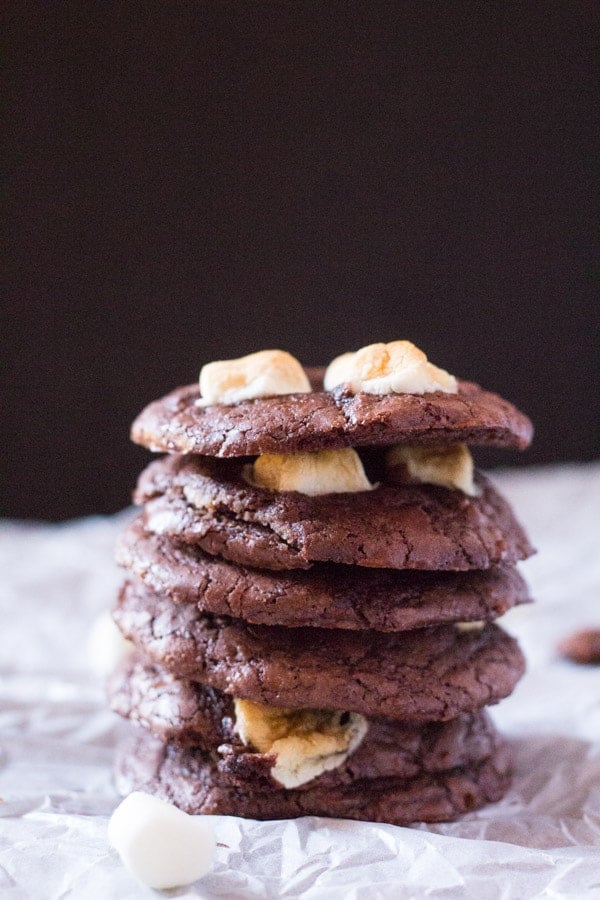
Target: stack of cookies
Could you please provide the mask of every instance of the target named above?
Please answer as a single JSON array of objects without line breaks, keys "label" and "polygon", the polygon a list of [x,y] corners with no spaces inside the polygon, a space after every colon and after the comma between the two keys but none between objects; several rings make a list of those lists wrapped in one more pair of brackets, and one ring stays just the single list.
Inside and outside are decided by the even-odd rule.
[{"label": "stack of cookies", "polygon": [[143,789],[190,812],[231,814],[261,819],[319,815],[395,823],[447,820],[501,797],[511,781],[509,755],[484,708],[510,695],[525,666],[517,643],[492,621],[529,597],[515,564],[533,551],[507,503],[485,477],[474,472],[468,445],[524,448],[532,438],[531,422],[507,401],[436,367],[409,341],[373,345],[335,359],[326,371],[306,370],[286,352],[266,351],[204,366],[198,385],[181,388],[146,408],[133,424],[132,439],[150,449],[167,453],[142,473],[134,499],[144,508],[121,538],[117,557],[128,573],[113,616],[136,649],[109,681],[114,710],[141,725],[117,760],[117,784],[122,793]]}]

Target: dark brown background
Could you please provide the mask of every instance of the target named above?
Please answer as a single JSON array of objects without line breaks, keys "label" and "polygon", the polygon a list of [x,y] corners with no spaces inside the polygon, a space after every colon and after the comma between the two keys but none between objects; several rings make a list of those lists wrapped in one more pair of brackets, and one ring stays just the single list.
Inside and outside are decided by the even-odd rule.
[{"label": "dark brown background", "polygon": [[591,51],[594,33],[591,3],[288,3],[18,3],[9,12],[9,77],[14,105],[9,121],[9,306],[3,377],[5,514],[51,518],[114,510],[126,504],[130,488],[147,455],[127,444],[128,423],[142,405],[176,385],[194,380],[203,362],[266,347],[285,347],[310,365],[375,340],[410,337],[438,364],[501,391],[528,411],[537,425],[536,443],[528,454],[502,456],[509,463],[592,458],[598,449],[594,441],[594,305],[589,275],[591,262],[593,100]]}]

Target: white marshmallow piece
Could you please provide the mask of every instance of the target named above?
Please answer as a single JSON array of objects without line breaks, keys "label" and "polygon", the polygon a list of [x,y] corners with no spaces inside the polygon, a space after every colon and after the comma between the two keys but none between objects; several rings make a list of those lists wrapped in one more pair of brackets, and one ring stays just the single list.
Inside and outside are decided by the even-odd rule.
[{"label": "white marshmallow piece", "polygon": [[109,612],[105,611],[94,621],[88,637],[87,646],[87,651],[90,668],[100,678],[106,678],[116,669],[117,665],[133,651],[133,644],[122,635]]},{"label": "white marshmallow piece", "polygon": [[199,384],[201,396],[196,402],[198,406],[207,406],[215,404],[231,405],[246,400],[285,394],[306,393],[311,391],[310,383],[299,361],[289,353],[279,350],[264,350],[236,359],[216,361],[206,364],[200,372]]},{"label": "white marshmallow piece", "polygon": [[[276,759],[270,775],[287,789],[293,789],[312,780],[322,774],[338,767],[357,749],[368,731],[368,722],[361,714],[325,709],[279,708],[239,698],[234,698],[235,714],[235,727],[244,744],[252,746],[261,753],[274,754]],[[345,717],[345,724],[340,724]]]},{"label": "white marshmallow piece", "polygon": [[125,867],[141,881],[152,888],[164,889],[187,885],[204,876],[210,870],[216,844],[214,833],[205,816],[191,816],[165,801],[141,792],[134,792],[127,797],[112,814],[108,827],[108,839],[110,844],[118,853]]},{"label": "white marshmallow piece", "polygon": [[469,450],[465,444],[457,444],[447,447],[419,447],[404,445],[392,446],[386,455],[386,466],[392,470],[395,466],[404,466],[410,478],[419,482],[439,485],[451,489],[457,489],[472,497],[478,496],[479,492],[474,480],[474,462]]},{"label": "white marshmallow piece", "polygon": [[486,623],[482,620],[474,620],[472,621],[458,622],[454,623],[456,630],[466,633],[471,632],[476,632],[480,631],[484,628]]},{"label": "white marshmallow piece", "polygon": [[342,383],[348,385],[354,394],[361,392],[382,395],[394,393],[422,394],[439,391],[447,393],[457,393],[458,385],[455,376],[429,362],[426,355],[410,341],[400,340],[385,344],[379,343],[366,346],[353,353],[346,353],[334,359],[327,368],[324,379],[324,388],[330,390]]},{"label": "white marshmallow piece", "polygon": [[252,465],[245,470],[244,475],[250,483],[275,491],[295,491],[310,496],[327,494],[369,491],[375,487],[367,478],[361,459],[353,448],[282,454],[264,454],[258,457]]}]

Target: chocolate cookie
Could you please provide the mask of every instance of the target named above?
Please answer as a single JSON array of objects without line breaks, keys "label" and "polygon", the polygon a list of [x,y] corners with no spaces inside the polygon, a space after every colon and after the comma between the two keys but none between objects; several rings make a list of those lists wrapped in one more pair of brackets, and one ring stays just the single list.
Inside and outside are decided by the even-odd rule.
[{"label": "chocolate cookie", "polygon": [[[326,788],[353,784],[358,780],[388,778],[410,779],[424,773],[432,774],[479,763],[490,757],[501,746],[500,738],[487,717],[480,713],[471,716],[464,716],[447,723],[430,723],[418,726],[381,719],[369,719],[369,729],[362,743],[341,765],[297,787],[294,791],[310,790],[317,787]],[[276,762],[276,755],[251,752],[238,743],[221,745],[219,749],[220,757],[216,763],[218,771],[224,775],[229,783],[261,791],[281,789],[282,785],[272,776],[272,768]]]},{"label": "chocolate cookie", "polygon": [[446,720],[496,702],[509,694],[523,672],[525,663],[516,642],[495,625],[487,625],[480,631],[463,632],[451,625],[395,634],[320,629],[249,625],[237,620],[201,615],[193,605],[175,603],[167,597],[151,593],[139,581],[124,584],[114,616],[121,630],[144,653],[173,674],[206,684],[230,694],[276,706],[332,708],[413,721]]},{"label": "chocolate cookie", "polygon": [[[230,696],[192,681],[175,678],[148,660],[138,656],[126,661],[110,679],[108,689],[112,708],[121,715],[141,724],[163,740],[195,747],[213,755],[220,771],[227,774],[229,778],[247,784],[254,782],[258,788],[281,787],[270,775],[276,758],[272,754],[260,753],[243,745],[236,731],[234,705]],[[410,778],[423,772],[441,771],[482,761],[499,746],[498,735],[487,713],[481,711],[442,723],[413,724],[380,718],[370,719],[368,732],[361,744],[342,765],[306,784],[349,783],[357,779],[386,776]]]},{"label": "chocolate cookie", "polygon": [[165,741],[176,740],[182,744],[194,744],[208,751],[214,750],[223,743],[235,741],[233,700],[230,696],[207,686],[177,678],[150,660],[135,652],[122,662],[108,679],[106,688],[111,708],[118,714],[141,724]]},{"label": "chocolate cookie", "polygon": [[203,550],[241,564],[276,570],[310,567],[313,562],[330,562],[380,568],[441,570],[485,569],[503,563],[513,563],[530,555],[533,550],[509,506],[485,477],[476,476],[480,495],[470,498],[461,492],[427,484],[397,486],[383,483],[373,491],[309,496],[295,492],[273,492],[247,483],[243,476],[243,463],[237,460],[214,460],[201,457],[169,456],[150,464],[140,477],[134,502],[145,503],[144,523],[147,530],[200,546]]},{"label": "chocolate cookie", "polygon": [[200,548],[146,532],[139,517],[122,534],[117,546],[117,560],[157,593],[165,593],[178,602],[196,603],[200,611],[237,618],[256,624],[399,631],[456,621],[493,620],[515,605],[529,601],[527,587],[515,568],[501,568],[461,573],[390,570],[317,563],[308,571],[269,572],[240,566],[206,554]]},{"label": "chocolate cookie", "polygon": [[284,395],[240,402],[234,405],[196,406],[200,391],[197,385],[183,386],[145,408],[132,424],[131,436],[133,441],[155,451],[228,457],[400,443],[422,445],[445,444],[461,442],[472,445],[524,448],[529,445],[533,432],[531,421],[510,403],[472,383],[460,381],[458,393],[396,394],[380,396],[364,393],[352,395],[341,385],[331,392],[319,391],[303,394]]},{"label": "chocolate cookie", "polygon": [[510,785],[510,757],[506,748],[501,746],[482,762],[433,774],[424,774],[406,779],[391,777],[358,778],[349,783],[309,786],[302,790],[274,789],[270,784],[263,790],[234,781],[225,773],[220,772],[214,761],[201,751],[163,743],[149,733],[139,732],[120,752],[116,765],[116,786],[123,795],[134,790],[143,790],[175,804],[188,813],[236,815],[258,819],[273,819],[313,815],[346,818],[395,824],[407,824],[417,821],[446,821],[480,806],[500,799]]}]

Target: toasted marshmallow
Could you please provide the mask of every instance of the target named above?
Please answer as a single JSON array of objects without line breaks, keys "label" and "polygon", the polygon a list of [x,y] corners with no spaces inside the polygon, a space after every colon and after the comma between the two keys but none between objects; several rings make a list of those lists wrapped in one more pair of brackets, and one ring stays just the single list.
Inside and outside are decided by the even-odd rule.
[{"label": "toasted marshmallow", "polygon": [[236,728],[244,744],[251,746],[261,753],[276,755],[276,761],[271,770],[272,777],[287,789],[295,788],[341,765],[358,747],[366,735],[368,728],[367,720],[361,714],[319,709],[296,709],[271,707],[261,703],[235,698],[234,703],[235,708]]},{"label": "toasted marshmallow", "polygon": [[346,353],[334,359],[327,368],[324,379],[324,386],[327,391],[340,384],[347,385],[354,394],[362,392],[380,395],[395,393],[421,394],[438,391],[457,394],[458,386],[454,376],[430,363],[424,353],[409,341],[402,340],[388,343],[378,343],[366,346],[353,353]]},{"label": "toasted marshmallow", "polygon": [[200,407],[218,404],[230,405],[245,400],[284,394],[311,392],[310,383],[299,361],[289,353],[279,350],[264,350],[236,359],[217,361],[206,364],[201,370],[199,382],[201,396],[197,403]]},{"label": "toasted marshmallow", "polygon": [[386,463],[388,470],[398,466],[404,468],[410,480],[438,485],[452,489],[457,489],[470,496],[478,496],[478,490],[474,482],[474,466],[471,454],[465,444],[458,444],[448,447],[421,447],[400,445],[392,447],[386,455]]},{"label": "toasted marshmallow", "polygon": [[311,496],[333,493],[346,493],[372,490],[374,487],[367,478],[360,458],[353,448],[312,452],[300,452],[285,454],[266,454],[259,456],[251,466],[246,467],[246,479],[257,486],[276,491],[295,491]]}]

